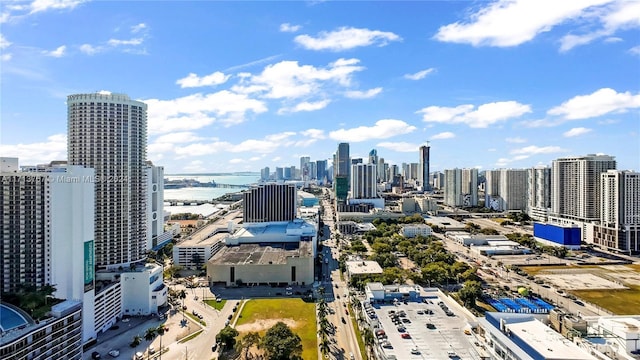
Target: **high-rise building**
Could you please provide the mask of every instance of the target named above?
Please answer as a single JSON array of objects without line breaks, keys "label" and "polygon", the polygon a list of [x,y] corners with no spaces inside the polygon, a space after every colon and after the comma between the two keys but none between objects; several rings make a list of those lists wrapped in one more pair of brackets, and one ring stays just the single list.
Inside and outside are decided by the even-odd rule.
[{"label": "high-rise building", "polygon": [[427,143],[427,145],[420,146],[419,151],[419,169],[418,180],[422,191],[430,191],[431,189],[429,180],[430,164],[429,165],[430,157],[430,147]]},{"label": "high-rise building", "polygon": [[416,180],[418,179],[419,169],[419,163],[410,163],[409,166],[409,179]]},{"label": "high-rise building", "polygon": [[[94,186],[96,178],[94,170],[80,166],[69,166],[59,161],[57,165],[40,165],[36,167],[25,167],[26,171],[13,171],[13,167],[1,167],[0,172],[0,230],[3,234],[0,250],[3,257],[0,268],[0,293],[15,291],[21,285],[33,286],[39,290],[48,284],[55,287],[54,298],[82,301],[83,320],[81,337],[86,341],[95,336],[94,321],[94,235]],[[12,158],[11,164],[17,165],[17,158]]]},{"label": "high-rise building", "polygon": [[591,154],[585,156],[560,158],[552,161],[551,183],[552,189],[551,196],[551,212],[553,216],[571,221],[588,222],[600,220],[601,198],[600,174],[616,168],[616,162],[614,157],[606,155],[595,155]]},{"label": "high-rise building", "polygon": [[369,153],[369,159],[368,163],[373,164],[378,164],[378,158],[377,151],[376,149],[372,149]]},{"label": "high-rise building", "polygon": [[297,190],[295,185],[285,184],[263,184],[243,192],[243,218],[245,223],[277,222],[293,221],[296,217]]},{"label": "high-rise building", "polygon": [[386,171],[387,173],[389,164],[385,162],[384,158],[380,158],[378,159],[377,168],[377,182],[383,182],[387,180],[386,175]]},{"label": "high-rise building", "polygon": [[349,150],[349,143],[340,143],[334,158],[334,180],[333,178],[334,189],[338,202],[344,202],[348,195],[350,169],[351,165]]},{"label": "high-rise building", "polygon": [[500,194],[500,178],[501,170],[485,170],[485,207],[491,209],[495,211],[501,211],[502,208]]},{"label": "high-rise building", "polygon": [[156,249],[170,241],[172,237],[170,233],[165,234],[164,229],[164,168],[160,166],[156,166],[149,160],[146,167],[147,173],[147,189],[149,193],[147,199],[147,250]]},{"label": "high-rise building", "polygon": [[315,180],[317,179],[316,174],[317,176],[317,171],[316,162],[310,162],[307,164],[308,176],[308,180]]},{"label": "high-rise building", "polygon": [[268,167],[266,167],[261,170],[261,175],[260,180],[263,181],[268,181],[270,178],[270,168]]},{"label": "high-rise building", "polygon": [[446,205],[458,207],[459,206],[477,206],[478,196],[478,170],[474,168],[472,169],[456,169],[458,168],[445,170],[445,192],[444,201]]},{"label": "high-rise building", "polygon": [[146,156],[147,134],[147,105],[141,102],[132,100],[126,95],[106,92],[70,95],[67,99],[68,113],[68,164],[94,168],[96,177],[95,186],[95,263],[102,268],[115,268],[132,263],[141,262],[146,259],[147,243],[147,181]]},{"label": "high-rise building", "polygon": [[615,251],[620,251],[628,253],[640,253],[640,172],[609,170],[601,174],[600,183],[601,202],[600,223],[594,227],[593,243]]},{"label": "high-rise building", "polygon": [[351,198],[360,199],[371,199],[378,198],[376,180],[377,173],[375,164],[367,163],[369,164],[357,164],[352,166],[351,189]]},{"label": "high-rise building", "polygon": [[526,208],[527,180],[527,173],[526,169],[500,169],[500,180],[499,193],[501,200],[501,211],[510,211],[519,210],[524,211]]},{"label": "high-rise building", "polygon": [[310,164],[310,157],[306,156],[302,156],[304,157],[300,157],[300,166],[301,180],[306,181],[310,180],[313,176],[313,175],[309,166]]},{"label": "high-rise building", "polygon": [[281,167],[276,167],[275,170],[275,180],[284,180],[284,169]]},{"label": "high-rise building", "polygon": [[337,150],[336,155],[336,164],[334,169],[336,178],[338,176],[344,176],[348,178],[350,170],[350,164],[349,143],[340,143]]},{"label": "high-rise building", "polygon": [[532,219],[544,222],[547,221],[551,204],[551,168],[544,166],[527,169],[527,213]]},{"label": "high-rise building", "polygon": [[294,170],[293,174],[292,172],[292,168],[290,167],[286,167],[285,169],[284,167],[283,178],[285,180],[291,180],[294,178],[295,174],[295,167]]},{"label": "high-rise building", "polygon": [[316,175],[315,177],[319,183],[323,184],[326,183],[328,177],[327,170],[327,160],[317,160],[316,163]]}]

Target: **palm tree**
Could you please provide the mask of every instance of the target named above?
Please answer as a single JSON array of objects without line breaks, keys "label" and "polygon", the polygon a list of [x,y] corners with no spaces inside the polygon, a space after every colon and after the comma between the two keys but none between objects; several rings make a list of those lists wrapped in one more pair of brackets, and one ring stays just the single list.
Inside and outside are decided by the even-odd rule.
[{"label": "palm tree", "polygon": [[160,337],[159,355],[159,359],[161,359],[162,351],[162,338],[166,330],[166,329],[164,326],[164,324],[160,324],[155,330],[155,331]]},{"label": "palm tree", "polygon": [[372,349],[375,344],[375,339],[373,333],[370,328],[367,327],[362,330],[362,334],[365,345],[367,349],[368,357],[373,357],[369,356],[370,354]]},{"label": "palm tree", "polygon": [[183,322],[185,321],[184,306],[184,300],[186,299],[187,295],[184,289],[182,289],[178,294],[178,298],[182,300],[182,308],[183,318]]},{"label": "palm tree", "polygon": [[[148,341],[152,341],[155,338],[156,334],[156,328],[148,328],[145,333],[144,338],[144,339]],[[148,356],[148,360],[150,358],[150,354],[151,353],[147,352]]]},{"label": "palm tree", "polygon": [[139,335],[135,335],[130,345],[130,347],[134,347],[138,346],[141,342],[141,337]]},{"label": "palm tree", "polygon": [[324,298],[320,300],[318,304],[318,315],[320,318],[325,317],[328,313],[328,307],[324,299]]},{"label": "palm tree", "polygon": [[331,349],[330,346],[330,342],[328,337],[324,336],[323,335],[319,344],[319,348],[322,354],[322,355],[326,357],[328,353],[329,353]]}]

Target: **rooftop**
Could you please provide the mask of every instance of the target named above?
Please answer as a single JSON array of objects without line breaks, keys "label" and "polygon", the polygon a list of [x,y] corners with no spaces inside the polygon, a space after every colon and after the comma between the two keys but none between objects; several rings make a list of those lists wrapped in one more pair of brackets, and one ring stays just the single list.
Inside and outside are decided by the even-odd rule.
[{"label": "rooftop", "polygon": [[261,244],[256,243],[242,244],[235,246],[226,246],[219,251],[209,262],[213,264],[240,265],[252,264],[256,265],[277,264],[286,264],[286,259],[290,257],[313,257],[312,241],[301,241],[292,243],[288,242]]},{"label": "rooftop", "polygon": [[231,220],[236,228],[242,221],[242,215],[241,211],[237,210],[235,211],[231,211],[221,218],[212,224],[207,225],[190,236],[182,242],[175,246],[182,247],[207,246],[222,240],[229,235],[228,230],[228,224]]},{"label": "rooftop", "polygon": [[351,275],[378,274],[382,274],[383,271],[380,265],[375,261],[346,261],[347,272]]},{"label": "rooftop", "polygon": [[596,359],[580,348],[575,344],[538,320],[530,320],[530,321],[508,324],[507,327],[511,332],[511,336],[515,336],[523,340],[545,359],[560,359],[569,360]]}]

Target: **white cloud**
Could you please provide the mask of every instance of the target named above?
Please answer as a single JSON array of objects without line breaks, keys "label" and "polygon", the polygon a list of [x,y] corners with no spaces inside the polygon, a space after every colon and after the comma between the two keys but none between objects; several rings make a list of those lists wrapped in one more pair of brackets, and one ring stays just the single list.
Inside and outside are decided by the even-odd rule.
[{"label": "white cloud", "polygon": [[39,12],[46,11],[52,9],[58,10],[67,9],[72,9],[79,5],[87,0],[34,0],[30,5],[31,14]]},{"label": "white cloud", "polygon": [[384,139],[399,135],[406,134],[415,131],[416,127],[408,124],[401,120],[389,119],[384,119],[376,122],[375,125],[370,127],[364,126],[348,129],[342,129],[329,132],[329,138],[339,141],[359,142],[374,139]]},{"label": "white cloud", "polygon": [[386,32],[375,30],[371,30],[363,28],[343,27],[331,32],[321,31],[316,38],[306,34],[296,36],[294,41],[309,50],[322,50],[339,51],[346,50],[358,47],[373,45],[384,46],[391,41],[402,41],[401,37],[391,32]]},{"label": "white cloud", "polygon": [[599,8],[583,18],[592,22],[598,22],[602,24],[596,29],[579,35],[569,34],[563,37],[560,41],[560,51],[567,51],[577,46],[584,45],[600,38],[609,36],[615,33],[616,31],[640,26],[640,2],[636,1],[615,1],[607,6]]},{"label": "white cloud", "polygon": [[424,70],[411,74],[405,74],[404,77],[405,79],[414,80],[420,80],[426,77],[426,76],[435,72],[435,68],[431,68]]},{"label": "white cloud", "polygon": [[622,42],[623,40],[622,38],[618,37],[609,37],[603,40],[606,43],[615,43]]},{"label": "white cloud", "polygon": [[522,148],[516,149],[510,151],[511,154],[529,155],[546,154],[564,152],[568,150],[562,148],[558,146],[547,146],[541,147],[533,145]]},{"label": "white cloud", "polygon": [[589,95],[582,95],[576,96],[558,106],[551,109],[547,112],[550,115],[557,115],[569,120],[593,118],[610,113],[621,113],[625,112],[629,109],[640,108],[640,93],[635,95],[629,92],[619,93],[610,88],[602,88]]},{"label": "white cloud", "polygon": [[113,47],[124,46],[135,46],[140,45],[144,42],[144,38],[133,38],[128,40],[112,39],[107,40],[107,44]]},{"label": "white cloud", "polygon": [[376,145],[377,147],[384,148],[394,151],[399,152],[417,152],[420,146],[419,144],[410,143],[406,142],[381,142]]},{"label": "white cloud", "polygon": [[203,172],[207,170],[203,165],[204,164],[202,160],[193,160],[186,165],[182,168],[185,173],[194,173]]},{"label": "white cloud", "polygon": [[582,135],[588,133],[592,131],[592,129],[581,127],[576,127],[578,128],[573,128],[563,133],[563,136],[566,137],[573,137]]},{"label": "white cloud", "polygon": [[231,164],[237,164],[244,163],[245,161],[244,159],[240,158],[234,158],[227,161]]},{"label": "white cloud", "polygon": [[519,137],[510,137],[505,139],[505,141],[509,143],[525,143],[527,140],[523,138]]},{"label": "white cloud", "polygon": [[63,45],[54,50],[48,51],[43,51],[43,55],[44,53],[47,57],[48,56],[59,58],[65,55],[66,47],[67,46]]},{"label": "white cloud", "polygon": [[285,107],[278,110],[278,114],[291,113],[306,111],[306,112],[315,111],[325,108],[330,102],[330,100],[320,100],[322,101],[311,102],[307,102],[307,101],[296,104],[294,107]]},{"label": "white cloud", "polygon": [[316,129],[309,129],[300,132],[301,135],[309,137],[315,139],[325,139],[324,130]]},{"label": "white cloud", "polygon": [[159,136],[153,141],[156,143],[167,143],[172,144],[193,142],[202,140],[203,138],[199,136],[193,132],[172,132],[172,133]]},{"label": "white cloud", "polygon": [[131,33],[134,34],[139,32],[142,30],[147,28],[147,25],[144,23],[140,23],[131,27]]},{"label": "white cloud", "polygon": [[9,61],[12,57],[13,55],[10,53],[2,53],[4,54],[0,55],[0,60],[3,61]]},{"label": "white cloud", "polygon": [[431,140],[445,139],[449,139],[454,138],[457,136],[452,132],[441,132],[430,137]]},{"label": "white cloud", "polygon": [[268,66],[258,75],[245,74],[240,79],[240,83],[231,89],[237,92],[244,93],[258,93],[267,98],[278,99],[293,99],[322,94],[323,87],[334,84],[347,88],[351,83],[351,77],[354,72],[363,71],[364,67],[358,65],[360,61],[356,59],[345,59],[341,58],[323,68],[310,65],[299,65],[297,61],[283,61]]},{"label": "white cloud", "polygon": [[5,38],[1,33],[0,36],[0,49],[4,49],[10,46],[12,43]]},{"label": "white cloud", "polygon": [[79,49],[80,51],[88,55],[93,55],[102,51],[103,49],[102,47],[90,45],[91,44],[84,44],[79,47]]},{"label": "white cloud", "polygon": [[485,128],[495,123],[517,117],[531,112],[531,106],[523,104],[513,101],[504,101],[484,104],[477,107],[471,104],[461,105],[454,107],[447,107],[431,106],[421,109],[415,113],[423,113],[423,121],[428,122],[445,123],[450,124],[452,123],[465,124],[473,128]]},{"label": "white cloud", "polygon": [[47,163],[54,160],[63,160],[67,158],[67,138],[66,134],[56,134],[47,137],[46,141],[35,143],[10,145],[6,144],[6,138],[3,144],[0,144],[0,155],[7,157],[18,157],[21,165],[34,165],[43,163]]},{"label": "white cloud", "polygon": [[194,73],[189,73],[189,75],[184,78],[177,80],[176,83],[182,87],[180,88],[188,88],[219,85],[225,83],[229,79],[231,75],[226,75],[221,72],[217,71],[208,75],[201,77]]},{"label": "white cloud", "polygon": [[360,91],[356,90],[346,91],[345,94],[346,97],[356,99],[366,99],[374,97],[380,93],[381,91],[382,93],[382,87],[377,87],[364,91]]},{"label": "white cloud", "polygon": [[629,49],[628,52],[633,55],[640,55],[640,44]]},{"label": "white cloud", "polygon": [[227,90],[205,95],[199,93],[170,100],[149,99],[143,101],[148,104],[148,130],[150,135],[185,130],[195,130],[206,126],[218,120],[228,124],[243,122],[247,112],[260,113],[266,112],[267,108],[262,101],[248,98],[246,95],[234,93]]},{"label": "white cloud", "polygon": [[288,23],[282,23],[279,28],[281,32],[296,32],[302,28],[302,26],[300,25],[292,25]]},{"label": "white cloud", "polygon": [[468,21],[453,23],[440,27],[434,38],[442,42],[464,43],[476,46],[492,46],[503,47],[516,46],[529,41],[541,33],[550,31],[553,27],[566,21],[574,19],[584,19],[586,14],[596,6],[608,3],[613,0],[556,1],[550,0],[499,0],[493,2],[470,15]]}]

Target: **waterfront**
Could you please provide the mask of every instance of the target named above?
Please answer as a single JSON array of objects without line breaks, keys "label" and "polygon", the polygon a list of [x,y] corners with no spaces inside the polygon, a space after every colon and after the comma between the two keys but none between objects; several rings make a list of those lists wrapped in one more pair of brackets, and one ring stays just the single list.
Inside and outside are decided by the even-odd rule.
[{"label": "waterfront", "polygon": [[[229,193],[239,192],[241,189],[229,188],[194,187],[190,188],[170,189],[164,189],[164,199],[185,200],[211,200]],[[193,179],[202,182],[209,182],[214,181],[220,184],[245,185],[253,184],[258,182],[259,178],[259,174],[241,174],[243,175],[233,174],[220,175],[212,174],[167,174],[164,178],[170,180]],[[218,211],[220,207],[213,204],[204,204],[196,206],[187,205],[171,206],[165,203],[164,210],[172,214],[183,213],[193,213],[208,216]]]},{"label": "waterfront", "polygon": [[[252,173],[248,174],[226,174],[222,175],[210,174],[169,174],[165,175],[165,179],[174,180],[189,179],[193,179],[203,183],[214,181],[219,184],[244,185],[250,185],[258,182],[260,178],[259,174]],[[169,189],[164,189],[164,199],[189,200],[211,200],[229,193],[239,192],[239,189],[231,188],[219,188],[197,187],[191,188]],[[169,206],[165,206],[166,210],[171,211]]]}]

